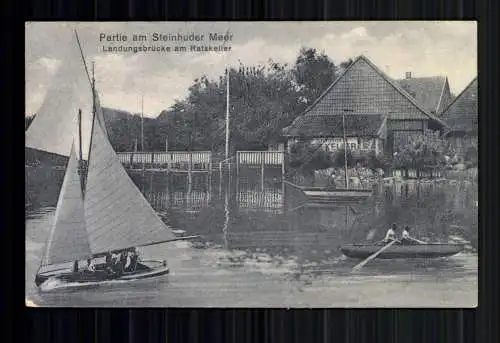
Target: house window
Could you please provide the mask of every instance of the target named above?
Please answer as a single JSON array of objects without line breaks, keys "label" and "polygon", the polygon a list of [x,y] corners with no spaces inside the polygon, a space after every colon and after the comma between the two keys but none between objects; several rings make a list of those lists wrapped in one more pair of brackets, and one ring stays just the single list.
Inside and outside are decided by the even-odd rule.
[{"label": "house window", "polygon": [[363,149],[366,150],[370,150],[372,147],[372,140],[366,139],[363,142]]}]

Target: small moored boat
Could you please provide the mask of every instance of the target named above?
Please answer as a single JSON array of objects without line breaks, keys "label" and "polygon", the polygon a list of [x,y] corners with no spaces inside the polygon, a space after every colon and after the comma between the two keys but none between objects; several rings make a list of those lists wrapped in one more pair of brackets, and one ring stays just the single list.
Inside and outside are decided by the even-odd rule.
[{"label": "small moored boat", "polygon": [[[451,256],[456,254],[463,250],[464,244],[429,243],[425,244],[408,245],[394,244],[379,254],[376,258],[383,259],[412,258],[435,258]],[[366,258],[380,250],[383,246],[379,244],[349,244],[341,246],[341,250],[344,255],[348,257],[362,259]]]}]

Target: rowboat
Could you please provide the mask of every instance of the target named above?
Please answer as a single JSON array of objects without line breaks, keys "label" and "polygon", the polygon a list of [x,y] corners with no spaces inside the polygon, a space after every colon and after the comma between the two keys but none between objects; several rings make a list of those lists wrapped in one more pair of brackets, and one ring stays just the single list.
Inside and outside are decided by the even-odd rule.
[{"label": "rowboat", "polygon": [[[465,244],[429,243],[427,244],[403,245],[399,244],[395,244],[379,254],[376,258],[383,259],[414,258],[435,258],[451,256],[456,254],[463,250]],[[364,259],[375,253],[383,246],[379,244],[348,244],[342,246],[341,249],[342,253],[346,256],[352,258]]]}]

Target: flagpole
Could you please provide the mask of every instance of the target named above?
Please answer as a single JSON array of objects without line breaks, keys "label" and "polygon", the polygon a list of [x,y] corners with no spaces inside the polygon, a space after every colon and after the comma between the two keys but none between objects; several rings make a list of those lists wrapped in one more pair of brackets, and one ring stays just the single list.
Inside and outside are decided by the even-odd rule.
[{"label": "flagpole", "polygon": [[227,80],[226,89],[226,128],[225,147],[225,159],[227,160],[229,157],[229,68],[227,68],[226,71],[226,82]]},{"label": "flagpole", "polygon": [[348,191],[349,187],[348,168],[348,164],[347,157],[348,159],[347,150],[347,143],[345,127],[345,116],[346,115],[342,114],[342,125],[343,131],[344,151],[344,158],[345,178],[346,188]]},{"label": "flagpole", "polygon": [[143,109],[144,101],[144,97],[142,94],[141,103],[141,147],[143,166],[143,170],[145,169],[144,158],[144,132],[143,117],[144,113]]}]

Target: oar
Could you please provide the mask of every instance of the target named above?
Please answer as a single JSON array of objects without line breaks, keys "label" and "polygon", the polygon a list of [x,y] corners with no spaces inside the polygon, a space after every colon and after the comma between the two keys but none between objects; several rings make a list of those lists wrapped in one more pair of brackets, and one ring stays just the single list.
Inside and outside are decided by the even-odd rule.
[{"label": "oar", "polygon": [[364,260],[360,263],[353,267],[352,272],[358,271],[362,268],[369,262],[375,258],[381,253],[387,249],[395,243],[396,243],[396,240],[394,240],[392,241]]}]

